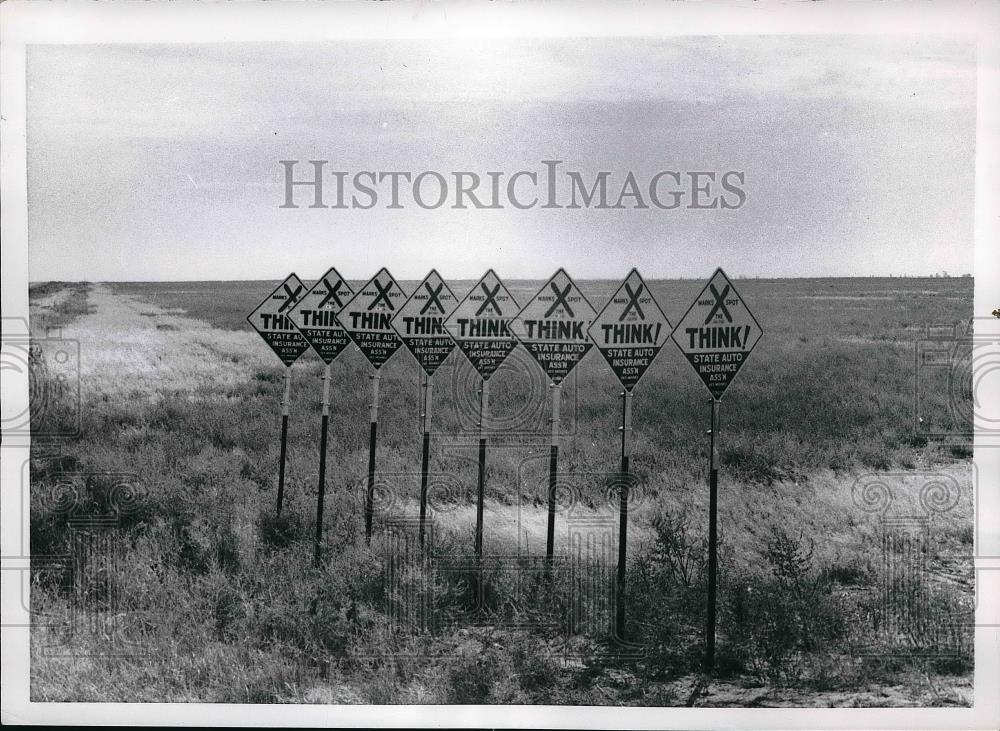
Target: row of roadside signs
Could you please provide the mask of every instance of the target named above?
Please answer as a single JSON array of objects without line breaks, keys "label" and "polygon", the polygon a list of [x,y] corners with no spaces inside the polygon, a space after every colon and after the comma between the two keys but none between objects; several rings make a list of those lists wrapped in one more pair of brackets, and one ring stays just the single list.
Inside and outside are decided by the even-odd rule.
[{"label": "row of roadside signs", "polygon": [[436,271],[432,271],[408,297],[385,267],[355,292],[333,267],[308,290],[295,274],[290,275],[247,318],[287,367],[311,346],[328,365],[353,341],[377,370],[403,345],[407,348],[430,377],[456,345],[484,379],[488,379],[520,342],[557,386],[594,345],[598,348],[627,392],[634,388],[671,336],[716,400],[720,400],[764,332],[724,272],[718,269],[674,329],[639,274],[634,268],[598,313],[565,271],[560,268],[522,308],[493,270],[489,270],[460,301]]}]

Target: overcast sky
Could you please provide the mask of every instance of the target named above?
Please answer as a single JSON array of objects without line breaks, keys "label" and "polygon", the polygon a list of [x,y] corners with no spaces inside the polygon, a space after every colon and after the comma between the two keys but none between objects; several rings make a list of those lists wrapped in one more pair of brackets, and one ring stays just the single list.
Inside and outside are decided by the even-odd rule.
[{"label": "overcast sky", "polygon": [[[473,278],[492,266],[503,277],[546,277],[560,265],[579,278],[621,278],[635,265],[648,277],[704,277],[719,265],[735,276],[839,276],[972,271],[975,116],[975,47],[941,38],[773,38],[563,39],[174,46],[33,46],[28,49],[28,173],[30,276],[31,280],[276,279],[293,270],[311,280],[333,265],[350,278],[365,278],[384,264],[399,278],[417,279],[436,266],[445,278]],[[333,170],[540,171],[543,158],[588,175],[606,169],[620,182],[629,170],[647,178],[659,170],[744,170],[747,202],[738,210],[543,210],[424,210],[411,204],[400,210],[280,209],[284,198],[282,159],[326,159]]]}]

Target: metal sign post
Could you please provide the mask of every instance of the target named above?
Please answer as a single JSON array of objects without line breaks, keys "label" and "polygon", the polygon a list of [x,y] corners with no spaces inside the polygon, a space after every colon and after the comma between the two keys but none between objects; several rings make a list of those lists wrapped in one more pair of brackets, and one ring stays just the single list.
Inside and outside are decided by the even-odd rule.
[{"label": "metal sign post", "polygon": [[550,454],[548,493],[548,504],[546,546],[546,556],[550,561],[554,556],[556,495],[558,476],[558,458],[559,446],[558,442],[559,430],[559,417],[561,397],[561,391],[559,383],[554,383],[550,385],[552,393],[552,408]]},{"label": "metal sign post", "polygon": [[478,479],[477,502],[475,537],[475,551],[477,571],[477,582],[481,571],[483,538],[486,456],[487,418],[489,406],[489,380],[484,378],[481,385],[480,398],[478,460]]},{"label": "metal sign post", "polygon": [[320,451],[314,555],[315,562],[319,563],[322,556],[323,508],[325,493],[325,482],[330,394],[331,363],[352,341],[337,319],[336,314],[353,292],[335,268],[330,268],[296,303],[290,311],[290,318],[296,328],[309,343],[325,364],[322,389]]},{"label": "metal sign post", "polygon": [[373,510],[375,475],[375,461],[377,441],[378,411],[380,376],[380,370],[377,369],[371,377],[373,389],[372,394],[372,404],[370,410],[370,428],[367,485],[365,505],[365,521],[366,539],[369,543],[372,535],[373,519]]},{"label": "metal sign post", "polygon": [[717,592],[717,534],[719,426],[720,400],[763,334],[762,329],[729,279],[720,267],[713,275],[672,333],[672,338],[711,393],[709,488],[708,602],[706,623],[705,670],[709,674],[714,670]]},{"label": "metal sign post", "polygon": [[478,597],[479,565],[482,557],[483,537],[483,518],[486,472],[486,442],[489,399],[489,379],[516,346],[517,341],[511,331],[511,322],[517,313],[519,305],[491,268],[478,282],[445,320],[445,327],[460,350],[482,378],[479,421],[477,518],[475,536],[477,575],[476,597]]},{"label": "metal sign post", "polygon": [[279,476],[278,483],[276,512],[279,517],[282,509],[285,475],[285,468],[287,445],[287,436],[291,388],[291,365],[285,367],[283,376],[284,386],[284,392],[282,402],[282,415],[280,439]]},{"label": "metal sign post", "polygon": [[426,528],[426,511],[429,465],[429,453],[432,405],[432,375],[455,348],[455,344],[445,328],[445,321],[458,305],[457,299],[436,271],[432,270],[393,317],[392,325],[401,340],[414,356],[422,370],[422,448],[419,541],[423,547]]},{"label": "metal sign post", "polygon": [[625,640],[625,622],[626,618],[625,607],[626,565],[629,486],[629,459],[632,403],[632,393],[628,390],[623,390],[621,395],[623,404],[622,413],[621,440],[619,514],[619,541],[616,580],[615,637],[621,640]]},{"label": "metal sign post", "polygon": [[321,549],[323,522],[323,508],[325,489],[325,481],[329,412],[329,396],[331,372],[330,364],[326,364],[324,369],[323,382],[323,390],[321,410],[321,425],[320,448],[316,527],[315,532],[314,560],[318,563],[321,559]]},{"label": "metal sign post", "polygon": [[615,587],[615,609],[614,632],[618,642],[624,642],[626,633],[626,586],[628,510],[630,486],[630,458],[632,423],[632,391],[667,341],[671,327],[669,322],[636,269],[632,269],[589,328],[589,335],[622,385],[622,411],[620,471],[617,478],[619,485],[619,531],[618,560]]},{"label": "metal sign post", "polygon": [[337,319],[375,369],[372,379],[373,383],[372,402],[370,414],[370,429],[367,486],[365,502],[365,518],[366,540],[370,542],[372,534],[379,393],[380,368],[403,344],[392,325],[392,319],[407,297],[387,269],[382,268],[337,312]]},{"label": "metal sign post", "polygon": [[708,603],[706,633],[706,646],[705,667],[707,673],[714,669],[715,651],[717,589],[717,508],[718,462],[719,424],[719,415],[720,401],[712,397],[711,402],[710,454],[709,489],[709,545],[708,568]]},{"label": "metal sign post", "polygon": [[291,366],[309,347],[308,343],[295,327],[289,312],[299,300],[305,288],[300,279],[293,272],[247,316],[247,320],[284,363],[285,371],[283,375],[284,389],[281,407],[282,420],[281,424],[279,468],[276,512],[280,517],[283,500],[287,443],[288,418],[290,409],[291,381]]},{"label": "metal sign post", "polygon": [[426,514],[429,465],[429,454],[432,400],[432,389],[433,385],[430,377],[425,372],[422,379],[423,383],[423,410],[422,417],[423,425],[421,472],[419,530],[419,542],[423,547],[425,536]]},{"label": "metal sign post", "polygon": [[596,312],[567,273],[561,267],[522,309],[512,325],[514,334],[545,372],[551,382],[552,394],[552,430],[551,434],[546,551],[547,560],[554,557],[556,492],[558,477],[559,408],[561,395],[560,384],[593,345],[587,333],[594,319]]}]

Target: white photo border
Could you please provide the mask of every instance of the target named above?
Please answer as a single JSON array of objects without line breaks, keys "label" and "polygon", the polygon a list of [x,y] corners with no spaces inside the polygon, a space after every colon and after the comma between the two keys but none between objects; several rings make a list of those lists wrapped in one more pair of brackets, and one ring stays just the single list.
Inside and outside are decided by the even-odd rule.
[{"label": "white photo border", "polygon": [[[964,36],[978,44],[975,243],[975,314],[985,323],[1000,298],[1000,3],[938,2],[905,5],[867,2],[686,4],[682,3],[502,3],[412,2],[384,3],[246,2],[204,4],[179,0],[173,2],[40,4],[11,0],[0,5],[0,126],[2,278],[2,310],[5,331],[28,317],[25,128],[25,49],[29,44],[291,42],[369,38],[522,37],[847,34]],[[975,642],[975,705],[971,708],[852,709],[641,708],[533,706],[350,706],[190,704],[30,703],[28,627],[3,626],[0,707],[3,723],[181,725],[222,725],[601,728],[889,728],[900,729],[1000,727],[1000,554],[1000,450],[986,448],[977,434],[974,460],[978,471],[977,518],[977,624]],[[0,574],[4,625],[25,623],[27,612],[21,604],[21,576],[28,557],[22,555],[28,528],[18,487],[29,444],[4,439],[0,465],[3,570]],[[3,372],[1,405],[5,414],[21,413],[28,401],[27,373]],[[1000,403],[1000,384],[995,377],[981,396]]]}]

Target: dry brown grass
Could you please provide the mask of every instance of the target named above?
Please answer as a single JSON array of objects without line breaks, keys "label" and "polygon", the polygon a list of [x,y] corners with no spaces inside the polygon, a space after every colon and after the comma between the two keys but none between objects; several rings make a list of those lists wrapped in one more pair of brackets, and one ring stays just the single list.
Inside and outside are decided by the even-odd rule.
[{"label": "dry brown grass", "polygon": [[[137,654],[102,655],[117,639],[64,631],[73,595],[43,572],[37,573],[32,608],[56,626],[33,631],[32,694],[36,700],[197,700],[239,702],[319,702],[684,703],[700,658],[704,577],[696,570],[682,590],[659,551],[655,519],[669,509],[691,515],[692,541],[703,540],[705,511],[703,394],[683,364],[667,352],[637,396],[634,463],[645,485],[630,525],[631,633],[650,650],[643,660],[600,659],[607,639],[591,628],[559,643],[550,629],[511,627],[510,619],[528,616],[509,578],[522,566],[514,561],[490,569],[490,616],[470,622],[464,573],[443,577],[408,566],[402,585],[388,585],[389,544],[364,545],[359,496],[367,459],[366,429],[359,429],[369,398],[367,370],[356,352],[335,362],[324,566],[311,566],[321,366],[312,355],[295,366],[285,515],[280,526],[273,521],[281,367],[254,332],[214,327],[168,300],[158,304],[94,284],[83,308],[61,327],[81,344],[84,428],[78,440],[64,445],[59,465],[39,450],[33,460],[32,551],[65,553],[73,536],[66,516],[45,499],[65,472],[132,472],[142,495],[118,525],[123,561],[111,579],[125,637],[145,650]],[[847,310],[844,301],[769,285],[772,344],[749,364],[726,404],[724,468],[720,489],[723,612],[742,587],[770,583],[779,601],[796,590],[794,581],[819,581],[828,608],[846,618],[849,634],[808,652],[794,645],[777,668],[740,655],[734,628],[720,625],[720,646],[733,680],[713,684],[700,704],[898,705],[961,702],[970,675],[966,655],[952,668],[911,658],[876,661],[849,657],[848,644],[870,630],[864,604],[880,588],[879,514],[859,508],[850,490],[857,478],[881,463],[901,474],[884,478],[894,498],[886,517],[914,515],[928,474],[943,473],[960,487],[957,504],[932,518],[933,552],[943,560],[971,553],[971,464],[928,442],[908,439],[913,323],[893,317],[865,328],[869,312]],[[485,553],[536,556],[544,551],[545,507],[538,500],[546,466],[544,437],[527,447],[490,449]],[[595,355],[579,367],[576,432],[563,438],[560,470],[580,485],[579,518],[612,518],[599,478],[616,465],[617,390]],[[385,367],[378,467],[381,475],[399,475],[393,516],[414,517],[419,453],[416,368],[404,354]],[[449,510],[435,514],[439,556],[444,563],[470,553],[476,466],[472,448],[455,443],[432,454],[432,470],[450,475],[462,490]],[[404,587],[435,590],[438,611],[451,622],[433,634],[394,630],[388,610],[399,605]],[[777,578],[766,562],[774,528],[799,530],[816,543],[800,579]],[[782,314],[789,298],[828,318],[823,337],[799,333]],[[573,590],[560,578],[548,592],[532,578],[523,596],[553,599],[540,618],[556,616]],[[438,410],[443,431],[456,427],[447,374],[441,375]],[[953,608],[971,599],[971,585],[936,579]],[[98,509],[106,485],[98,477],[85,484],[85,509]],[[915,320],[936,309],[917,291],[905,316]],[[73,299],[50,288],[37,312],[54,311]],[[743,631],[757,643],[764,635],[751,605]],[[571,521],[560,513],[557,546],[564,553]],[[516,390],[498,387],[498,410],[517,402]],[[868,286],[861,303],[894,301]],[[877,637],[883,656],[892,657],[896,638]],[[965,300],[948,300],[938,310],[949,318]],[[389,515],[380,512],[376,524],[382,532]]]}]

